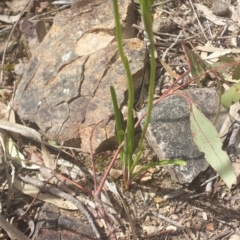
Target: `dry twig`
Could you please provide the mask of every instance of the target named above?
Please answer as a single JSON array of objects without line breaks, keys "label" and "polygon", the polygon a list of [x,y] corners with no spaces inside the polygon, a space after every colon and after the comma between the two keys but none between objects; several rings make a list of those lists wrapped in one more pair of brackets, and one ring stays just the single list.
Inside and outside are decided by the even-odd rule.
[{"label": "dry twig", "polygon": [[202,30],[204,36],[207,41],[209,41],[202,26],[197,14],[193,5],[192,0],[189,0],[190,3],[193,11],[197,20],[201,30]]},{"label": "dry twig", "polygon": [[177,227],[181,229],[185,229],[186,227],[180,224],[179,223],[168,218],[159,213],[153,212],[155,211],[150,211],[152,215],[153,215],[163,220],[168,222]]}]

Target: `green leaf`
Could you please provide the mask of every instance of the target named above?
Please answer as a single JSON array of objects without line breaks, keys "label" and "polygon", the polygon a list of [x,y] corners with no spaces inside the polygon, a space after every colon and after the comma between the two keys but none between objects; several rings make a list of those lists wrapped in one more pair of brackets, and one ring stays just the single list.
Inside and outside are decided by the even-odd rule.
[{"label": "green leaf", "polygon": [[119,146],[121,144],[124,138],[123,133],[123,128],[121,118],[121,112],[118,105],[117,98],[114,86],[110,86],[110,89],[111,95],[114,111],[115,118],[116,124],[115,123],[116,127],[116,132]]},{"label": "green leaf", "polygon": [[58,145],[56,141],[52,140],[49,140],[48,143],[53,146],[57,146]]},{"label": "green leaf", "polygon": [[[110,86],[110,89],[112,101],[114,110],[115,119],[115,123],[116,133],[119,146],[123,141],[124,139],[124,132],[122,123],[121,118],[121,112],[118,105],[117,98],[114,86]],[[123,161],[123,150],[121,150],[120,153],[120,159],[122,163]]]},{"label": "green leaf", "polygon": [[191,72],[193,78],[200,76],[202,77],[200,77],[195,80],[198,87],[202,87],[201,81],[203,81],[204,80],[206,76],[206,72],[208,64],[197,54],[191,51],[185,46],[184,45],[185,52],[187,56],[189,64],[190,64]]},{"label": "green leaf", "polygon": [[234,79],[239,80],[240,78],[240,64],[238,64],[234,70],[232,75],[232,79]]},{"label": "green leaf", "polygon": [[205,153],[205,158],[212,167],[219,175],[229,188],[234,184],[236,184],[236,177],[234,173],[228,156],[226,152],[222,150],[222,143],[220,139],[217,131],[213,124],[196,108],[193,103],[190,113],[190,122],[193,139],[197,146],[198,146],[199,150]]},{"label": "green leaf", "polygon": [[240,59],[239,57],[235,58],[232,58],[224,56],[220,56],[219,59],[221,60],[217,62],[210,65],[209,68],[215,71],[216,72],[220,73],[225,72],[234,67],[233,63],[234,64],[237,63]]},{"label": "green leaf", "polygon": [[240,100],[240,83],[238,83],[236,84],[226,91],[221,97],[221,104],[226,108],[228,108],[235,103]]},{"label": "green leaf", "polygon": [[150,10],[150,9],[154,2],[154,0],[141,0],[139,1],[143,8],[148,9],[146,10]]},{"label": "green leaf", "polygon": [[224,63],[233,63],[237,61],[233,58],[225,56],[219,56],[219,59]]}]

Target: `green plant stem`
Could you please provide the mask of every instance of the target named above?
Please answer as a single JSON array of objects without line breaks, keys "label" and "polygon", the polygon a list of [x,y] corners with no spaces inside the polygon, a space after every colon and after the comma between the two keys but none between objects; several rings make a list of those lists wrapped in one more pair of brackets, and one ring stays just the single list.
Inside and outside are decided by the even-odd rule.
[{"label": "green plant stem", "polygon": [[[125,160],[123,160],[124,165],[123,168],[127,168],[127,167],[132,165],[132,159],[134,140],[134,131],[133,112],[134,94],[134,90],[133,81],[132,77],[128,60],[124,53],[123,48],[122,36],[121,31],[120,19],[118,7],[118,2],[117,0],[113,0],[114,9],[114,13],[116,26],[116,37],[118,45],[118,49],[120,57],[122,61],[127,78],[128,92],[128,110],[127,121],[127,125],[125,133],[124,138],[127,143],[127,149],[124,148],[126,152],[122,154],[124,159],[125,157]],[[127,176],[127,178],[130,178],[130,176]],[[127,170],[128,174],[129,175],[129,170],[128,172]]]},{"label": "green plant stem", "polygon": [[155,51],[153,34],[152,27],[152,20],[150,12],[151,4],[152,1],[146,0],[142,0],[140,1],[141,5],[142,16],[145,28],[145,30],[147,33],[150,44],[150,54],[151,58],[150,62],[151,64],[150,77],[150,81],[148,93],[148,98],[147,113],[142,131],[141,137],[138,144],[137,154],[131,167],[131,171],[133,171],[136,165],[137,165],[142,153],[143,141],[144,138],[150,121],[151,113],[153,105],[154,87],[155,79],[156,61],[154,55]]}]

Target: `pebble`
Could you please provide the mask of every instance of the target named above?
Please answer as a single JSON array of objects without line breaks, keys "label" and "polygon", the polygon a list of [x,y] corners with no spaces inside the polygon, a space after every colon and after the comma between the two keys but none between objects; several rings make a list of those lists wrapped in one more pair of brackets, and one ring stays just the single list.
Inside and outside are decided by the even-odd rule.
[{"label": "pebble", "polygon": [[172,214],[171,217],[172,220],[179,220],[179,216],[175,214]]},{"label": "pebble", "polygon": [[212,10],[215,15],[220,16],[226,16],[229,12],[229,10],[227,4],[225,3],[221,0],[215,0],[212,5]]},{"label": "pebble", "polygon": [[148,233],[146,234],[151,234],[156,232],[159,231],[159,228],[155,226],[143,226],[143,230],[144,230]]},{"label": "pebble", "polygon": [[235,234],[233,235],[228,239],[231,240],[240,240],[240,235]]},{"label": "pebble", "polygon": [[115,169],[111,169],[109,175],[110,173],[110,175],[114,180],[119,179],[122,175],[122,170]]},{"label": "pebble", "polygon": [[14,66],[14,70],[15,74],[22,77],[22,75],[23,75],[26,68],[26,64],[21,61],[22,62],[20,62]]},{"label": "pebble", "polygon": [[166,229],[168,231],[173,231],[173,232],[177,231],[177,227],[175,226],[169,225],[171,226],[167,226]]}]

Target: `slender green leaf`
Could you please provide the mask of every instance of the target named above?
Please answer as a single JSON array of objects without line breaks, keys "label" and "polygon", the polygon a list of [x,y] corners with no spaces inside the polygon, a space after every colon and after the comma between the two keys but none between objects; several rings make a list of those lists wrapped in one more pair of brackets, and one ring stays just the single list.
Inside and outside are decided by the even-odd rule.
[{"label": "slender green leaf", "polygon": [[140,0],[142,17],[145,28],[150,44],[149,48],[150,52],[150,67],[151,65],[150,74],[150,81],[148,91],[148,96],[147,113],[139,142],[138,141],[137,153],[134,159],[133,163],[131,167],[131,171],[133,171],[134,167],[138,164],[140,158],[143,150],[143,141],[145,137],[150,120],[152,108],[153,106],[154,88],[155,84],[156,64],[155,53],[155,45],[152,27],[152,18],[150,8],[151,10],[151,5],[153,4],[154,0]]},{"label": "slender green leaf", "polygon": [[226,108],[228,108],[235,103],[240,100],[240,83],[238,83],[236,84],[226,91],[221,97],[221,104]]},{"label": "slender green leaf", "polygon": [[219,56],[219,59],[224,63],[232,63],[237,61],[233,58],[225,56]]},{"label": "slender green leaf", "polygon": [[236,177],[234,173],[228,156],[226,152],[222,150],[222,143],[220,139],[217,131],[213,124],[196,108],[193,103],[190,113],[190,122],[193,139],[200,151],[204,152],[206,160],[219,175],[229,188],[234,184],[236,184]]},{"label": "slender green leaf", "polygon": [[206,71],[208,64],[197,54],[191,51],[185,46],[184,47],[185,51],[189,62],[190,63],[191,73],[193,78],[200,76],[201,76],[200,78],[196,79],[196,82],[198,87],[202,87],[201,81],[205,79],[206,75]]},{"label": "slender green leaf", "polygon": [[114,110],[114,114],[116,123],[116,133],[118,141],[119,146],[122,142],[124,138],[124,137],[122,133],[123,132],[123,128],[121,118],[120,110],[118,105],[117,98],[114,86],[110,86],[110,89],[112,101]]}]

